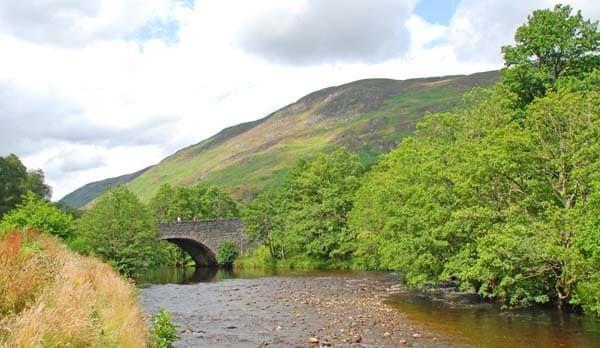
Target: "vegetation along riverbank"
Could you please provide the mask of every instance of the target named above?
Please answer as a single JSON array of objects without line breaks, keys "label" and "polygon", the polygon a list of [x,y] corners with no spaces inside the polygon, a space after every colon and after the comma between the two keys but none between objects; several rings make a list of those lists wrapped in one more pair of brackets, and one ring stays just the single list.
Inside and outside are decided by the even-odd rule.
[{"label": "vegetation along riverbank", "polygon": [[137,302],[134,287],[129,284],[106,264],[92,258],[84,257],[70,250],[55,237],[40,233],[36,230],[15,231],[2,235],[0,242],[0,347],[35,347],[39,346],[52,347],[66,346],[129,347],[143,347],[149,341],[144,314]]}]

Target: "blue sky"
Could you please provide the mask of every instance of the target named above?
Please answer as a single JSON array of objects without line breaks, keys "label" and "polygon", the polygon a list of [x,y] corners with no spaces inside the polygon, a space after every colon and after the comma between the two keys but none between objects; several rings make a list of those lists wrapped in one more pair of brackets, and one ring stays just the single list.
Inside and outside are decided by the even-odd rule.
[{"label": "blue sky", "polygon": [[431,23],[435,23],[444,25],[448,25],[450,20],[455,12],[459,2],[458,0],[422,0],[417,3],[414,12],[426,20]]}]

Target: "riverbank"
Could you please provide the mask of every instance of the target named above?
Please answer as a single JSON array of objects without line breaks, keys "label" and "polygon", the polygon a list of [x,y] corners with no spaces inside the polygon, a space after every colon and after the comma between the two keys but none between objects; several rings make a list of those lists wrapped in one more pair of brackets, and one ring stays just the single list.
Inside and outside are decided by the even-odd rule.
[{"label": "riverbank", "polygon": [[174,313],[173,320],[180,325],[180,340],[174,343],[179,347],[251,347],[264,346],[287,347],[325,346],[374,347],[449,347],[458,346],[449,339],[438,335],[421,326],[411,324],[404,315],[384,302],[395,287],[398,281],[389,275],[368,273],[363,276],[359,273],[340,272],[335,274],[329,272],[327,276],[295,277],[271,277],[248,279],[231,279],[215,282],[180,285],[153,285],[143,288],[140,295],[141,302],[149,312],[156,312],[160,306]]},{"label": "riverbank", "polygon": [[70,346],[79,347],[146,347],[148,334],[145,324],[143,312],[137,301],[134,287],[130,285],[107,265],[95,259],[79,255],[71,251],[58,239],[35,231],[20,232],[15,231],[0,237],[0,347],[33,347],[37,346],[58,347]]}]

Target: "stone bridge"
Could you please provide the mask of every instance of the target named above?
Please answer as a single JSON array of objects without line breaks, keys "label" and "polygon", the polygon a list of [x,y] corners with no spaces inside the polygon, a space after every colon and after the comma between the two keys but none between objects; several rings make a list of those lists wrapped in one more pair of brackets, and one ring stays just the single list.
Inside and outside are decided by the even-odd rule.
[{"label": "stone bridge", "polygon": [[195,261],[197,266],[201,267],[208,266],[215,266],[218,264],[216,258],[218,246],[225,240],[229,240],[235,243],[238,247],[240,254],[244,254],[248,248],[246,242],[247,236],[243,231],[243,224],[241,219],[237,218],[231,219],[204,220],[192,222],[185,222],[167,223],[159,224],[160,239],[169,241],[179,246],[187,252]]}]

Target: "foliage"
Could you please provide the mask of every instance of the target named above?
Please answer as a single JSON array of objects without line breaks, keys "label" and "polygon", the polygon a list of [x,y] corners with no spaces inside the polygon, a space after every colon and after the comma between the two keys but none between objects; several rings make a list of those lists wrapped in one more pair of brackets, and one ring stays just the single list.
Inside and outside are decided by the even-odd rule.
[{"label": "foliage", "polygon": [[36,228],[43,232],[53,234],[65,239],[70,239],[73,233],[72,229],[73,219],[71,216],[64,213],[51,203],[43,199],[38,198],[34,193],[30,191],[22,198],[22,203],[17,204],[15,208],[6,214],[0,224],[0,234],[15,228],[23,229],[28,228]]},{"label": "foliage", "polygon": [[574,92],[564,88],[550,93],[529,105],[521,121],[512,96],[500,85],[492,92],[474,91],[464,109],[457,113],[431,115],[420,125],[414,137],[404,141],[399,148],[383,158],[368,176],[356,196],[356,202],[350,218],[351,226],[360,233],[354,260],[359,267],[405,270],[409,284],[419,285],[446,279],[458,279],[466,288],[474,286],[482,296],[496,299],[510,306],[521,306],[536,302],[555,302],[560,305],[571,303],[597,308],[597,297],[590,303],[588,291],[598,285],[594,269],[600,268],[600,261],[592,256],[600,252],[594,238],[598,238],[598,225],[590,224],[600,213],[596,202],[600,164],[600,95],[596,92]]},{"label": "foliage", "polygon": [[130,274],[142,267],[158,263],[160,254],[158,248],[158,233],[155,221],[147,209],[130,190],[124,187],[119,186],[101,196],[92,208],[85,212],[77,224],[77,239],[74,245],[82,252],[95,254],[110,262],[116,269],[125,274]]},{"label": "foliage", "polygon": [[278,235],[283,231],[283,215],[281,211],[281,200],[279,191],[274,189],[265,191],[244,207],[242,211],[242,218],[244,222],[244,230],[249,236],[249,242],[263,242],[268,249],[271,260],[276,259],[278,254],[276,250],[283,250],[282,238]]},{"label": "foliage", "polygon": [[49,199],[51,194],[51,190],[49,186],[44,183],[44,174],[42,170],[38,170],[28,171],[16,155],[12,154],[5,157],[0,157],[0,219],[7,212],[13,209],[16,205],[20,203],[23,195],[30,191],[34,193],[37,198],[41,198]]},{"label": "foliage", "polygon": [[172,314],[164,309],[165,308],[160,308],[158,313],[151,316],[152,327],[151,330],[153,337],[153,346],[164,348],[172,347],[172,342],[179,338],[177,332],[178,324],[171,322]]},{"label": "foliage", "polygon": [[552,90],[556,82],[559,78],[567,76],[581,78],[592,71],[600,65],[600,34],[597,21],[584,20],[580,10],[573,15],[571,6],[558,4],[553,10],[545,9],[534,11],[528,18],[528,22],[517,29],[515,36],[516,45],[502,47],[506,67],[502,70],[504,81],[519,98],[521,106],[527,105],[536,97],[543,97],[548,89]]},{"label": "foliage", "polygon": [[217,261],[219,265],[226,266],[232,266],[239,253],[238,249],[235,243],[229,240],[224,240],[219,246],[217,250]]},{"label": "foliage", "polygon": [[347,214],[352,207],[354,195],[359,185],[359,180],[364,171],[364,167],[356,156],[342,148],[338,148],[328,155],[324,154],[317,155],[311,162],[299,161],[295,168],[288,174],[283,184],[275,190],[267,191],[260,195],[244,209],[243,216],[246,230],[254,240],[261,240],[267,245],[273,259],[284,259],[295,256],[303,256],[317,260],[345,260],[350,256],[354,235],[347,226]]},{"label": "foliage", "polygon": [[185,221],[190,221],[195,217],[199,219],[217,219],[235,217],[239,215],[237,205],[228,192],[214,185],[207,185],[201,182],[190,188],[180,186],[174,187],[168,184],[163,184],[149,203],[149,208],[157,220],[161,222],[171,222],[176,221],[177,217],[181,217]]}]

